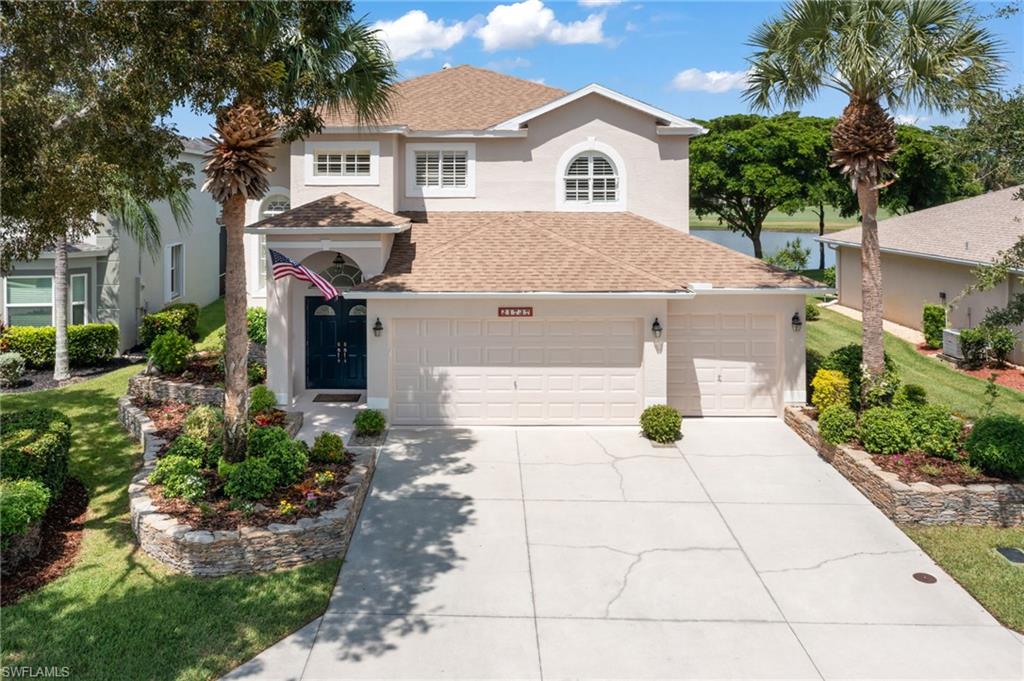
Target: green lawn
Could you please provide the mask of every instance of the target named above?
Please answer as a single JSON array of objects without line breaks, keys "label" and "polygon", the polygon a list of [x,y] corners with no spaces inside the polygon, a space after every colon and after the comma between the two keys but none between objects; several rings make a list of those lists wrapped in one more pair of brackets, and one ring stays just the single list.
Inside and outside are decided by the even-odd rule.
[{"label": "green lawn", "polygon": [[[790,215],[777,211],[771,212],[766,219],[763,228],[768,231],[818,232],[818,215],[810,210],[806,210]],[[842,218],[833,208],[828,207],[826,211],[826,232],[834,232],[856,226],[858,222],[856,217]],[[691,229],[728,229],[719,223],[715,216],[709,215],[700,220],[695,213],[691,211],[689,224]],[[880,208],[878,218],[884,219],[892,216],[884,208]]]},{"label": "green lawn", "polygon": [[[920,354],[907,342],[886,333],[886,350],[896,363],[902,382],[918,384],[926,388],[930,401],[944,404],[957,413],[972,419],[977,418],[982,413],[985,402],[986,381],[957,372],[940,361]],[[858,322],[825,308],[821,310],[821,319],[807,323],[807,348],[817,351],[824,355],[841,346],[861,342],[861,326]],[[1024,393],[998,386],[999,396],[995,409],[1024,417]]]},{"label": "green lawn", "polygon": [[957,526],[927,527],[906,525],[900,527],[999,620],[1007,626],[1024,633],[1024,568],[1012,564],[994,552],[996,547],[1005,546],[1024,548],[1024,528],[961,527]]},{"label": "green lawn", "polygon": [[140,368],[132,367],[62,389],[3,397],[3,411],[40,406],[54,407],[72,418],[74,430],[71,470],[92,492],[86,532],[79,560],[65,576],[3,610],[2,664],[36,667],[67,666],[73,678],[135,681],[139,679],[210,679],[218,676],[319,615],[325,607],[341,562],[327,561],[294,570],[266,575],[212,579],[197,579],[170,573],[138,549],[129,524],[127,486],[139,462],[139,447],[123,433],[116,419],[116,399],[126,392],[128,378]]},{"label": "green lawn", "polygon": [[196,345],[196,350],[215,350],[219,349],[218,331],[224,327],[225,319],[224,298],[220,298],[201,309],[197,326],[197,331],[199,338]]}]

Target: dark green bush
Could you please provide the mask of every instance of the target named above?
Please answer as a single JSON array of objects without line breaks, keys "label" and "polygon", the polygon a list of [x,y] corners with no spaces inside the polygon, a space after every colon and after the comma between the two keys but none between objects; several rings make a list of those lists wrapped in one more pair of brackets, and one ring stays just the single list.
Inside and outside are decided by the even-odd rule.
[{"label": "dark green bush", "polygon": [[162,373],[171,374],[179,374],[186,368],[189,358],[193,351],[193,344],[186,336],[174,331],[168,331],[155,339],[150,347],[149,355],[155,365]]},{"label": "dark green bush", "polygon": [[945,406],[934,404],[927,404],[910,408],[907,412],[913,436],[913,447],[930,455],[953,459],[959,451],[963,425]]},{"label": "dark green bush", "polygon": [[925,304],[923,308],[923,321],[922,328],[926,343],[931,349],[938,349],[942,347],[943,341],[943,332],[946,327],[946,311],[944,305]]},{"label": "dark green bush", "polygon": [[345,460],[347,456],[342,437],[334,433],[328,432],[321,432],[316,437],[310,452],[310,460],[319,463],[339,463]]},{"label": "dark green bush", "polygon": [[255,414],[268,411],[276,407],[277,401],[273,392],[267,387],[263,385],[257,385],[250,389],[249,394],[249,409],[250,413]]},{"label": "dark green bush", "polygon": [[208,444],[201,439],[185,434],[181,434],[171,443],[166,452],[166,456],[178,456],[197,461],[201,463],[205,458]]},{"label": "dark green bush", "polygon": [[0,546],[5,546],[13,536],[24,534],[35,523],[41,520],[49,504],[51,495],[48,489],[40,482],[28,479],[0,480]]},{"label": "dark green bush", "polygon": [[903,408],[922,406],[926,404],[927,400],[927,393],[924,387],[916,384],[904,384],[896,392],[893,398],[892,403],[894,407]]},{"label": "dark green bush", "polygon": [[254,343],[262,345],[266,345],[267,341],[267,314],[265,308],[259,307],[255,307],[247,309],[247,328],[249,340]]},{"label": "dark green bush", "polygon": [[[117,326],[112,324],[85,324],[68,326],[68,352],[70,366],[86,366],[102,364],[109,361],[118,354],[119,332]],[[51,326],[41,327],[22,327],[12,326],[5,329],[3,333],[3,345],[6,352],[15,352],[21,354],[29,368],[46,368],[54,366],[56,339],[55,328]]]},{"label": "dark green bush", "polygon": [[139,329],[139,342],[144,346],[149,346],[161,335],[170,331],[174,331],[194,341],[198,337],[197,330],[199,310],[198,305],[187,303],[178,303],[166,307],[161,311],[144,316]]},{"label": "dark green bush", "polygon": [[[157,460],[154,472],[150,474],[149,481],[154,484],[162,484],[164,488],[164,496],[171,498],[181,497],[193,503],[206,495],[206,481],[201,472],[201,464],[199,459],[173,453],[169,449],[167,454]],[[179,437],[177,441],[183,439]]]},{"label": "dark green bush", "polygon": [[890,407],[878,406],[866,410],[861,416],[859,427],[859,437],[866,451],[871,453],[892,454],[906,451],[912,447],[914,443],[913,431],[906,411]]},{"label": "dark green bush", "polygon": [[247,453],[249,457],[263,457],[275,449],[286,445],[292,441],[287,432],[279,426],[269,426],[267,427],[254,427],[250,429],[247,441]]},{"label": "dark green bush", "polygon": [[[850,381],[851,406],[855,411],[859,411],[861,407],[862,369],[862,347],[858,344],[849,344],[833,351],[823,359],[819,368],[841,371]],[[894,363],[886,352],[884,361],[887,374],[891,374],[891,378],[898,386],[898,380]]]},{"label": "dark green bush", "polygon": [[5,413],[0,417],[0,472],[5,479],[33,479],[45,485],[55,498],[61,493],[67,472],[71,437],[71,423],[67,417],[53,409],[32,409]]},{"label": "dark green bush", "polygon": [[839,444],[851,441],[856,435],[857,416],[850,407],[844,404],[835,404],[820,412],[818,419],[818,426],[821,437],[827,442],[834,444]]},{"label": "dark green bush", "polygon": [[275,485],[291,484],[300,478],[308,465],[308,456],[304,443],[291,439],[283,428],[273,426],[252,428],[249,433],[247,449],[249,458],[264,458],[269,462],[276,475]]},{"label": "dark green bush", "polygon": [[241,499],[255,501],[265,498],[272,492],[277,483],[278,473],[265,458],[248,458],[237,464],[233,464],[226,468],[227,478],[224,489],[226,495],[233,499]]},{"label": "dark green bush", "polygon": [[1017,341],[1017,336],[1011,329],[1005,326],[993,326],[987,328],[987,334],[988,344],[993,358],[1000,366],[1006,363],[1012,353]]},{"label": "dark green bush", "polygon": [[1024,480],[1024,419],[1010,415],[1000,414],[983,418],[977,421],[963,445],[968,454],[970,464],[979,468],[988,474],[1007,478]]},{"label": "dark green bush", "polygon": [[19,354],[15,352],[4,352],[0,354],[0,386],[7,387],[13,387],[19,384],[24,376],[25,368],[25,362],[23,357]]},{"label": "dark green bush", "polygon": [[820,317],[820,309],[816,303],[808,301],[805,305],[805,317],[806,321],[817,321]]},{"label": "dark green bush", "polygon": [[45,368],[53,366],[55,354],[55,329],[51,326],[43,327],[11,326],[4,329],[3,336],[5,351],[18,353],[24,358],[26,365],[32,368]]},{"label": "dark green bush", "polygon": [[977,369],[983,367],[987,360],[988,350],[988,335],[985,329],[981,327],[961,329],[959,343],[962,356],[962,364],[969,369]]},{"label": "dark green bush", "polygon": [[678,410],[668,405],[652,405],[643,411],[640,418],[641,429],[644,436],[655,442],[666,444],[674,442],[681,437],[680,429],[682,420]]},{"label": "dark green bush", "polygon": [[823,275],[822,280],[829,288],[835,288],[836,284],[836,270],[835,265],[827,268],[823,271]]},{"label": "dark green bush", "polygon": [[373,409],[366,409],[358,413],[354,420],[354,426],[356,435],[365,436],[375,436],[383,433],[387,425],[385,417],[381,411]]}]

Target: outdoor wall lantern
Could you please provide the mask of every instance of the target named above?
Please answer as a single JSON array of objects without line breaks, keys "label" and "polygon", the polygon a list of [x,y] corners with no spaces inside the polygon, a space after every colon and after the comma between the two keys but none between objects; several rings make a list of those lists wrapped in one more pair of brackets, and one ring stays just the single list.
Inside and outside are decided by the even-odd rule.
[{"label": "outdoor wall lantern", "polygon": [[795,312],[792,317],[791,321],[792,327],[795,332],[799,332],[802,327],[803,323],[800,317],[799,312]]},{"label": "outdoor wall lantern", "polygon": [[383,329],[383,325],[381,321],[378,316],[372,328],[375,337],[380,337],[382,333]]},{"label": "outdoor wall lantern", "polygon": [[656,317],[652,325],[651,330],[654,337],[656,339],[660,338],[662,334],[663,328],[659,321],[657,317]]}]

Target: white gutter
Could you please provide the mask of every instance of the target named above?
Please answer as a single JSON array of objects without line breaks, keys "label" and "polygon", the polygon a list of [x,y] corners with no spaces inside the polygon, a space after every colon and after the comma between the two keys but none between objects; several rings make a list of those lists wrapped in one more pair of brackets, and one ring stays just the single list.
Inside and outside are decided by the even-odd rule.
[{"label": "white gutter", "polygon": [[[880,252],[924,259],[961,265],[991,267],[992,263],[989,261],[984,261],[950,257],[924,253],[902,249],[897,249],[889,247],[880,247]],[[834,249],[838,247],[848,247],[857,249],[861,249],[861,244],[853,242],[838,241],[820,237],[816,237],[815,240],[825,244]],[[1009,270],[1016,274],[1024,273],[1024,270]]]},{"label": "white gutter", "polygon": [[531,292],[440,292],[382,291],[364,291],[354,290],[350,293],[353,298],[382,299],[421,299],[498,298],[506,299],[511,298],[575,299],[582,298],[621,299],[691,299],[696,295],[690,291],[671,291],[577,292],[541,291]]},{"label": "white gutter", "polygon": [[341,235],[364,234],[396,234],[406,231],[411,228],[411,222],[395,226],[379,225],[348,225],[337,227],[264,227],[250,226],[244,228],[245,233],[254,234],[277,235],[315,235],[336,234]]},{"label": "white gutter", "polygon": [[458,130],[425,130],[411,129],[406,125],[391,125],[393,126],[366,127],[344,126],[325,126],[322,132],[327,133],[360,134],[364,135],[383,134],[401,134],[408,138],[526,138],[529,130],[472,130],[468,129]]},{"label": "white gutter", "polygon": [[784,295],[801,294],[805,295],[826,294],[835,294],[835,288],[815,287],[785,287],[769,288],[722,288],[696,289],[695,293],[700,296],[707,295]]}]

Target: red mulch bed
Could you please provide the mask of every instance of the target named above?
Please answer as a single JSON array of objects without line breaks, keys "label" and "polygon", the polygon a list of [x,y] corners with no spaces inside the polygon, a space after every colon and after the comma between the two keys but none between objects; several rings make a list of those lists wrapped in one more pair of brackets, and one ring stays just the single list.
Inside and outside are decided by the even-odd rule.
[{"label": "red mulch bed", "polygon": [[156,427],[156,435],[170,442],[180,434],[185,419],[188,413],[195,407],[191,404],[172,401],[157,403],[150,403],[144,406],[146,415],[151,419]]},{"label": "red mulch bed", "polygon": [[[163,485],[154,485],[149,488],[149,494],[159,512],[168,514],[183,523],[202,530],[234,530],[244,525],[251,527],[264,527],[272,523],[292,524],[302,517],[314,517],[331,508],[335,502],[345,496],[341,490],[351,469],[351,461],[339,464],[311,463],[303,480],[289,487],[277,490],[260,502],[259,510],[248,514],[231,506],[230,500],[223,496],[222,484],[213,471],[205,471],[209,490],[206,499],[192,504],[181,499],[163,497]],[[314,480],[315,473],[327,470],[335,474],[334,481],[322,487],[316,487]],[[295,506],[295,512],[287,515],[278,512],[278,504],[285,499]],[[312,495],[312,505],[307,505],[307,495]]]},{"label": "red mulch bed", "polygon": [[[1011,389],[1024,392],[1024,369],[1013,366],[1009,366],[994,368],[985,368],[973,370],[964,369],[951,362],[946,362],[950,368],[965,374],[987,381],[995,373],[997,384]],[[920,354],[931,357],[938,356],[942,350],[929,348],[926,344],[920,344],[915,348]]]},{"label": "red mulch bed", "polygon": [[210,354],[208,355],[198,355],[192,358],[185,370],[179,377],[167,376],[168,380],[195,383],[210,386],[223,387],[225,376],[219,355]]},{"label": "red mulch bed", "polygon": [[24,595],[34,591],[64,574],[75,562],[81,544],[89,498],[87,488],[75,478],[67,478],[63,492],[59,498],[48,508],[43,520],[41,531],[41,550],[34,559],[23,564],[16,574],[4,578],[0,584],[0,605],[5,606],[16,602]]},{"label": "red mulch bed", "polygon": [[[919,452],[909,452],[902,454],[885,455],[879,454],[872,455],[872,460],[885,471],[896,473],[901,481],[906,483],[925,482],[937,485],[951,484],[998,483],[1009,481],[979,473],[975,474],[960,461],[953,461]],[[922,466],[934,466],[938,471],[935,475],[920,471]]]}]

